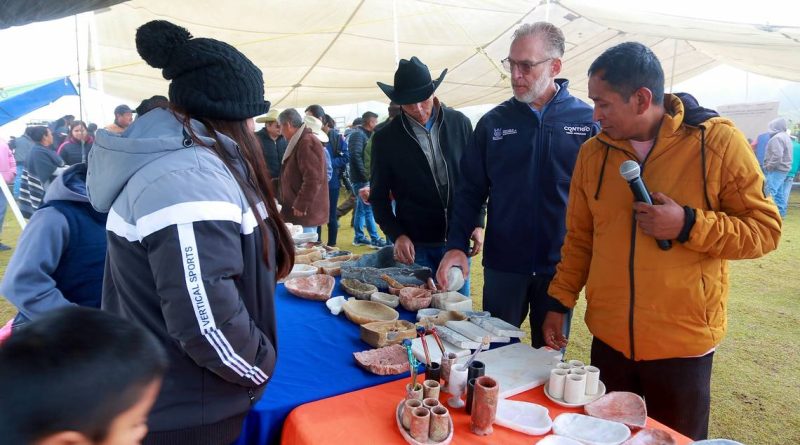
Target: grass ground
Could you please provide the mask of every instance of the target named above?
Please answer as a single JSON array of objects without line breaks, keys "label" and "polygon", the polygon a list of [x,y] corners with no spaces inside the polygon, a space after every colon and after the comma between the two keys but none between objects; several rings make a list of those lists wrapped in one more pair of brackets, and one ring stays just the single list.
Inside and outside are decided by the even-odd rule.
[{"label": "grass ground", "polygon": [[[727,337],[717,349],[712,379],[712,405],[710,425],[710,437],[730,438],[746,444],[800,444],[800,308],[800,190],[795,189],[792,198],[779,249],[758,260],[732,262],[730,269],[731,288],[729,297]],[[567,357],[588,361],[591,337],[583,321],[586,301],[582,298],[576,308]],[[471,286],[475,309],[481,309],[483,274],[480,257],[471,263]],[[353,232],[347,215],[340,220],[339,248],[364,253],[372,252],[368,247],[352,247]],[[13,247],[19,235],[19,229],[9,211],[5,221],[2,240]],[[6,300],[0,297],[0,324],[10,319],[16,311]],[[0,252],[0,272],[4,271],[11,252]]]}]

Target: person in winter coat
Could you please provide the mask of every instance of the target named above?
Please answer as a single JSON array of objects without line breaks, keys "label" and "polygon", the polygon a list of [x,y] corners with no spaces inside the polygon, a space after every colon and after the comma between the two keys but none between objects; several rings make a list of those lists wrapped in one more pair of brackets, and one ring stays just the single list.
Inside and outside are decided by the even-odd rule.
[{"label": "person in winter coat", "polygon": [[186,29],[165,21],[150,21],[136,31],[136,48],[143,59],[170,80],[169,93],[170,109],[156,108],[137,118],[121,136],[99,130],[89,160],[88,190],[93,207],[108,212],[108,248],[101,308],[143,325],[158,338],[166,350],[170,363],[159,395],[149,417],[150,431],[143,444],[230,444],[239,436],[245,416],[263,392],[275,369],[277,345],[274,297],[277,279],[286,276],[292,268],[294,245],[275,204],[254,134],[253,117],[268,112],[262,72],[239,51],[226,43],[207,38],[193,38]]},{"label": "person in winter coat", "polygon": [[72,165],[83,162],[87,158],[93,143],[93,139],[89,134],[85,123],[81,121],[74,121],[70,128],[69,136],[61,145],[56,152],[64,161],[65,165]]},{"label": "person in winter coat", "polygon": [[278,118],[282,134],[289,141],[282,160],[280,186],[281,190],[281,213],[286,221],[303,226],[305,232],[316,232],[318,226],[328,221],[328,207],[327,163],[324,149],[321,142],[304,122],[297,110],[291,108],[282,111]]},{"label": "person in winter coat", "polygon": [[338,226],[337,207],[340,191],[341,177],[345,169],[349,163],[349,154],[347,142],[335,127],[335,122],[330,116],[326,115],[323,108],[319,105],[311,105],[305,109],[305,114],[314,116],[323,123],[322,131],[327,135],[328,142],[324,145],[331,162],[331,175],[328,181],[329,203],[329,211],[327,227],[328,229],[328,246],[336,246],[338,235]]},{"label": "person in winter coat", "polygon": [[[664,73],[653,51],[638,42],[626,42],[606,50],[589,68],[588,92],[595,105],[594,114],[603,131],[581,146],[570,186],[566,233],[560,262],[547,292],[561,303],[548,312],[542,332],[549,347],[562,348],[568,342],[561,329],[564,316],[558,306],[573,307],[584,285],[587,302],[585,321],[592,335],[591,363],[602,370],[607,391],[632,391],[646,398],[648,415],[696,441],[707,437],[710,406],[710,381],[714,352],[726,333],[729,284],[728,260],[757,258],[777,248],[781,232],[781,220],[774,204],[763,195],[764,180],[746,138],[730,121],[698,105],[692,96],[664,94]],[[652,196],[653,205],[635,201],[627,180],[618,173],[626,160],[640,165],[640,176]],[[656,240],[670,241],[663,249]]]},{"label": "person in winter coat", "polygon": [[[0,175],[2,175],[2,180],[9,186],[9,190],[12,190],[15,178],[17,173],[16,166],[16,162],[13,154],[8,144],[4,139],[0,138]],[[8,201],[4,195],[0,197],[0,234],[2,234],[2,229],[3,223],[7,209]],[[12,248],[0,242],[0,251],[6,251]]]},{"label": "person in winter coat", "polygon": [[763,166],[766,178],[767,191],[777,205],[781,217],[786,217],[788,198],[785,194],[786,193],[785,182],[792,165],[793,151],[791,138],[787,131],[787,121],[783,118],[777,118],[769,123],[769,128],[771,136],[766,146]]},{"label": "person in winter coat", "polygon": [[[438,267],[437,280],[447,286],[447,273],[452,266],[459,266],[466,276],[469,270],[468,257],[480,249],[483,237],[478,237],[482,206],[488,201],[483,263],[484,270],[483,309],[518,327],[528,318],[531,326],[531,343],[536,349],[545,345],[540,330],[550,303],[547,290],[560,256],[564,233],[570,179],[581,144],[598,131],[590,106],[571,94],[568,79],[556,78],[561,73],[566,41],[562,30],[547,21],[522,24],[514,33],[507,57],[502,63],[510,75],[513,96],[488,112],[479,120],[462,160],[461,173],[452,205],[453,217],[450,221],[445,256]],[[564,325],[565,333],[570,329],[568,320]]]},{"label": "person in winter coat", "polygon": [[29,321],[35,320],[56,309],[76,305],[100,308],[104,265],[107,245],[105,229],[107,214],[95,210],[89,202],[86,190],[86,164],[75,164],[55,179],[45,195],[42,206],[35,212],[23,231],[0,284],[0,293],[18,308],[19,312],[12,327],[16,328]]},{"label": "person in winter coat", "polygon": [[40,205],[46,191],[53,179],[65,169],[64,161],[55,152],[52,148],[53,140],[53,134],[49,128],[41,126],[32,128],[30,133],[31,137],[36,143],[29,153],[23,169],[19,200],[20,209],[23,216],[30,218],[33,213]]}]

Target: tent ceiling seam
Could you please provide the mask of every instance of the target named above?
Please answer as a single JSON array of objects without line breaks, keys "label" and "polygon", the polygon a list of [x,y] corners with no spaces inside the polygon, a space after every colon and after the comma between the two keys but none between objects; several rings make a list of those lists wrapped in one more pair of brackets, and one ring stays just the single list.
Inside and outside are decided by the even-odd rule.
[{"label": "tent ceiling seam", "polygon": [[330,49],[338,40],[342,33],[349,25],[364,3],[365,0],[361,0],[336,35],[322,52],[314,63],[298,81],[295,87],[294,85],[291,90],[277,101],[276,100],[275,105],[281,104],[297,87],[302,85],[302,83],[311,72],[327,53]]}]

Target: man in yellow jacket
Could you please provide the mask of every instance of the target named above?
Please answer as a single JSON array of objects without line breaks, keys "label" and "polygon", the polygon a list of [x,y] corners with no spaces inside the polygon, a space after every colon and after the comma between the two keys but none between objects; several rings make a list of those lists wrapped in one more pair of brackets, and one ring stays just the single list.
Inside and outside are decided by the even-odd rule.
[{"label": "man in yellow jacket", "polygon": [[[710,377],[714,350],[725,335],[729,260],[759,257],[776,248],[781,232],[781,220],[774,204],[764,195],[764,178],[743,134],[728,120],[698,105],[691,95],[664,95],[664,74],[658,59],[648,47],[629,41],[606,50],[589,68],[589,96],[595,103],[594,118],[601,123],[602,132],[582,145],[572,178],[567,211],[567,231],[560,261],[548,293],[566,307],[572,308],[585,284],[587,305],[585,320],[593,338],[591,352],[592,364],[599,367],[608,391],[633,391],[645,397],[649,415],[688,436],[700,440],[707,436],[710,401]],[[641,177],[652,194],[653,205],[636,202],[628,183],[619,173],[622,162],[631,159],[640,165]],[[558,305],[553,303],[542,328],[546,343],[553,348],[566,347],[567,339],[560,333],[563,316]],[[655,240],[671,240],[670,250],[661,250]]]}]

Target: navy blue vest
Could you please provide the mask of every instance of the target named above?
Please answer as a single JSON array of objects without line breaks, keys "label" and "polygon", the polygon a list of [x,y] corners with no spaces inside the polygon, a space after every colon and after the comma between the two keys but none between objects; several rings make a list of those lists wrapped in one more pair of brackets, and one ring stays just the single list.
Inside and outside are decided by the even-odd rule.
[{"label": "navy blue vest", "polygon": [[52,207],[62,213],[66,219],[69,227],[69,242],[52,277],[56,281],[56,286],[67,300],[82,306],[100,308],[105,257],[107,249],[107,241],[105,229],[107,214],[96,211],[89,202],[80,202],[61,200],[55,200],[49,202],[41,207]]}]

